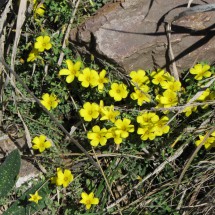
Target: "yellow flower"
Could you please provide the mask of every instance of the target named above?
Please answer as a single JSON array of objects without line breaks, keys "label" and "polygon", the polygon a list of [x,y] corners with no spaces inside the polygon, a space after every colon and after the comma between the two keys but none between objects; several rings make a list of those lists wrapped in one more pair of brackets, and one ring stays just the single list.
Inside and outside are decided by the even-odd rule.
[{"label": "yellow flower", "polygon": [[45,8],[44,4],[39,4],[38,5],[37,0],[34,0],[34,12],[36,16],[38,14],[40,16],[44,16]]},{"label": "yellow flower", "polygon": [[184,112],[186,117],[190,116],[192,113],[193,111],[194,113],[197,109],[197,106],[190,106],[186,107],[183,111]]},{"label": "yellow flower", "polygon": [[116,119],[117,116],[121,114],[120,113],[119,111],[114,111],[114,107],[112,104],[111,106],[107,106],[102,109],[102,118],[101,116],[100,120],[109,120],[114,123]]},{"label": "yellow flower", "polygon": [[92,121],[92,119],[96,119],[99,115],[99,109],[100,109],[98,105],[99,104],[93,103],[91,104],[90,102],[86,102],[83,106],[83,107],[79,112],[81,116],[82,117],[83,117],[85,121]]},{"label": "yellow flower", "polygon": [[70,170],[66,169],[65,168],[64,173],[61,168],[57,168],[57,170],[56,177],[52,177],[51,179],[52,183],[54,183],[58,186],[59,186],[63,185],[64,189],[66,186],[67,188],[69,184],[73,181],[74,177]]},{"label": "yellow flower", "polygon": [[107,71],[103,69],[99,74],[98,83],[98,90],[101,91],[103,90],[104,86],[104,84],[109,82],[109,79],[107,78],[105,78],[106,72]]},{"label": "yellow flower", "polygon": [[149,140],[154,140],[156,136],[161,136],[164,134],[168,133],[170,128],[167,124],[169,118],[165,116],[163,116],[160,120],[158,115],[154,113],[150,112],[145,112],[137,117],[137,121],[140,125],[140,126],[137,131],[137,133],[141,135],[141,139],[144,140],[151,139]]},{"label": "yellow flower", "polygon": [[34,48],[36,49],[40,52],[44,52],[42,51],[47,50],[51,49],[52,45],[50,41],[50,37],[48,36],[40,36],[36,38],[36,43],[35,41]]},{"label": "yellow flower", "polygon": [[[208,137],[205,142],[204,145],[205,149],[208,150],[212,148],[213,147],[215,147],[215,138],[213,137]],[[195,141],[196,146],[200,145],[202,142],[205,136],[201,135],[199,135],[199,140]]]},{"label": "yellow flower", "polygon": [[89,195],[85,192],[82,192],[81,196],[82,198],[82,200],[80,200],[80,204],[81,203],[86,205],[86,209],[90,209],[92,204],[96,205],[99,204],[99,199],[94,197],[94,193],[92,191]]},{"label": "yellow flower", "polygon": [[210,93],[210,89],[209,88],[207,89],[203,92],[202,93],[197,99],[199,101],[205,101],[207,97],[208,97]]},{"label": "yellow flower", "polygon": [[136,87],[134,88],[135,92],[131,93],[130,97],[134,100],[137,100],[138,105],[141,106],[142,106],[143,103],[150,102],[151,97],[150,96],[150,95],[146,93],[150,90],[149,89],[147,85],[142,85],[138,90]]},{"label": "yellow flower", "polygon": [[61,69],[59,72],[60,77],[62,75],[68,76],[66,78],[66,82],[69,83],[70,83],[74,80],[75,76],[78,77],[80,70],[81,66],[81,62],[79,61],[77,61],[74,65],[73,62],[71,60],[67,59],[66,62],[68,69]]},{"label": "yellow flower", "polygon": [[114,143],[116,144],[120,144],[121,143],[123,139],[122,140],[120,131],[116,131],[119,130],[115,127],[111,127],[113,128],[108,129],[106,137],[109,138],[113,138],[114,139]]},{"label": "yellow flower", "polygon": [[170,128],[171,127],[167,125],[167,123],[169,119],[167,116],[163,116],[159,121],[155,123],[155,124],[152,128],[152,130],[155,134],[157,136],[162,136],[164,134],[168,133]]},{"label": "yellow flower", "polygon": [[144,140],[151,139],[149,140],[154,140],[156,136],[153,130],[152,131],[152,127],[148,126],[146,127],[139,127],[137,131],[137,134],[141,134],[141,139]]},{"label": "yellow flower", "polygon": [[149,126],[153,125],[159,121],[159,116],[154,113],[150,112],[146,112],[142,114],[138,116],[137,117],[137,122],[142,125],[145,126]]},{"label": "yellow flower", "polygon": [[179,81],[163,81],[161,84],[162,88],[168,90],[174,91],[175,92],[180,91],[181,87],[181,82]]},{"label": "yellow flower", "polygon": [[122,83],[122,84],[113,83],[111,86],[111,90],[109,91],[109,95],[114,98],[115,101],[120,101],[124,98],[126,98],[128,94],[127,87],[126,85]]},{"label": "yellow flower", "polygon": [[42,99],[41,101],[40,99],[41,104],[48,110],[50,110],[56,108],[59,102],[59,101],[56,96],[55,94],[48,95],[50,94],[47,93],[43,94]]},{"label": "yellow flower", "polygon": [[81,72],[83,73],[79,75],[78,78],[79,81],[81,82],[83,83],[81,83],[83,87],[87,87],[86,88],[90,86],[93,87],[97,86],[98,84],[99,75],[98,74],[95,70],[91,70],[90,68],[86,68]]},{"label": "yellow flower", "polygon": [[29,54],[27,60],[27,62],[32,62],[36,60],[38,58],[39,54],[38,50],[37,49],[33,49]]},{"label": "yellow flower", "polygon": [[28,201],[31,201],[36,203],[37,205],[38,203],[38,201],[42,199],[41,195],[40,197],[37,190],[35,193],[36,194],[29,194],[31,198],[28,199]]},{"label": "yellow flower", "polygon": [[129,124],[131,123],[131,120],[126,118],[125,117],[122,121],[121,119],[116,120],[115,125],[117,129],[116,132],[116,134],[120,135],[122,138],[127,138],[129,136],[129,132],[134,132],[134,125]]},{"label": "yellow flower", "polygon": [[157,71],[152,71],[151,76],[153,78],[152,83],[156,85],[160,84],[161,85],[166,81],[174,82],[172,81],[174,81],[174,77],[172,76],[167,72],[164,71],[166,70],[162,70],[158,69]]},{"label": "yellow flower", "polygon": [[163,96],[160,96],[159,99],[159,103],[163,105],[164,109],[165,108],[171,107],[177,105],[178,102],[177,93],[174,92],[170,90],[166,90],[165,92],[164,90]]},{"label": "yellow flower", "polygon": [[47,140],[45,139],[47,139],[45,135],[39,135],[41,136],[36,136],[33,140],[32,142],[35,144],[31,147],[34,149],[38,149],[40,153],[44,151],[46,149],[50,148],[51,146],[51,142]]},{"label": "yellow flower", "polygon": [[204,65],[201,64],[197,64],[194,66],[195,67],[190,69],[190,73],[195,75],[194,79],[195,78],[197,80],[202,80],[204,76],[206,78],[207,78],[211,76],[211,72],[209,71],[210,67],[210,66],[206,64]]},{"label": "yellow flower", "polygon": [[90,143],[91,145],[95,147],[98,146],[99,142],[102,146],[106,145],[107,140],[106,136],[107,132],[107,129],[105,128],[100,129],[100,127],[96,125],[96,126],[93,127],[91,132],[90,130],[87,134],[87,138],[91,140]]},{"label": "yellow flower", "polygon": [[138,69],[140,70],[136,71],[131,71],[130,74],[131,80],[131,84],[134,86],[138,86],[139,88],[142,84],[147,82],[148,84],[149,80],[149,79],[146,75],[145,71],[143,70]]}]

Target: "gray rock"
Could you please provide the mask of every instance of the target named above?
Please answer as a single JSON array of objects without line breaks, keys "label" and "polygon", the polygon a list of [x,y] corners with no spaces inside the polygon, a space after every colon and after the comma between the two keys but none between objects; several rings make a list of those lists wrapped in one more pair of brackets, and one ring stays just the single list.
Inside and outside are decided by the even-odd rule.
[{"label": "gray rock", "polygon": [[[98,11],[96,15],[91,17],[77,28],[71,30],[70,37],[71,41],[75,43],[81,52],[90,52],[97,56],[102,57],[108,61],[114,63],[128,73],[132,70],[136,70],[140,68],[145,69],[152,69],[165,67],[168,71],[171,67],[167,50],[168,45],[164,22],[173,19],[179,12],[184,11],[188,2],[187,0],[155,0],[125,0],[125,2],[119,3],[111,3],[106,5]],[[171,35],[171,39],[173,51],[178,69],[182,70],[191,67],[196,61],[205,60],[209,61],[210,63],[214,62],[215,44],[215,38],[207,36],[208,31],[198,35],[189,33],[206,29],[214,23],[215,17],[215,11],[189,15],[181,18],[173,23],[172,28],[174,31]],[[192,4],[205,4],[203,1],[197,0]],[[151,2],[152,4],[149,13],[147,13]],[[213,3],[213,0],[207,0],[208,3]],[[175,8],[183,4],[184,7]],[[181,29],[178,27],[187,27]],[[181,52],[185,54],[180,56]]]},{"label": "gray rock", "polygon": [[38,176],[40,172],[32,163],[22,159],[21,162],[21,167],[19,175],[19,177],[16,183],[16,187],[20,187],[23,184]]}]

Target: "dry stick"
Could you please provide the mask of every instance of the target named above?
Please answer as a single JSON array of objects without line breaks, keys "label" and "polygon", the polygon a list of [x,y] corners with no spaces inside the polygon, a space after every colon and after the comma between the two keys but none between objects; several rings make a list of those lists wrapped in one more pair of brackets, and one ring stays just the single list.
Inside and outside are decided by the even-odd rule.
[{"label": "dry stick", "polygon": [[192,4],[193,0],[189,0],[188,3],[187,8],[190,8],[191,4]]},{"label": "dry stick", "polygon": [[10,7],[12,6],[12,0],[9,0],[4,10],[1,15],[0,20],[0,36],[1,38],[2,34],[6,19],[7,19],[7,15],[10,11]]},{"label": "dry stick", "polygon": [[167,34],[167,39],[169,47],[169,56],[173,66],[173,74],[172,74],[176,80],[177,81],[179,81],[179,77],[176,65],[175,58],[174,56],[172,47],[171,42],[171,32],[170,34],[171,30],[171,24],[169,23],[167,23],[167,32],[166,30]]},{"label": "dry stick", "polygon": [[[63,49],[66,47],[66,42],[68,39],[72,24],[74,20],[76,12],[80,2],[80,0],[78,0],[75,6],[75,9],[74,10],[68,26],[67,29],[64,39],[63,43],[62,48]],[[64,55],[64,52],[62,51],[60,54],[60,56],[58,60],[58,65],[60,66],[62,63]]]},{"label": "dry stick", "polygon": [[[8,32],[6,33],[5,28],[6,30],[6,24],[5,24],[7,19],[7,15],[10,11],[12,6],[12,0],[9,0],[6,5],[4,10],[1,14],[0,19],[0,49],[3,55],[4,51],[5,40],[6,34],[9,34],[8,33]],[[3,93],[4,85],[7,85],[8,80],[5,81],[3,80],[4,76],[3,78],[3,73],[0,71],[0,91],[1,101],[2,103]],[[1,70],[3,70],[3,66],[4,65],[0,64],[0,70]]]},{"label": "dry stick", "polygon": [[14,66],[17,50],[18,45],[20,38],[20,37],[22,30],[22,25],[24,24],[25,18],[25,14],[27,7],[27,0],[21,0],[20,2],[18,14],[16,25],[16,30],[14,42],[13,47],[11,59],[11,69],[14,70]]},{"label": "dry stick", "polygon": [[153,107],[149,109],[145,109],[139,110],[124,108],[119,107],[115,107],[116,110],[121,110],[127,112],[138,112],[136,113],[143,112],[147,112],[151,111],[155,112],[160,111],[178,111],[182,110],[187,107],[189,106],[190,107],[206,105],[214,105],[215,103],[215,101],[214,100],[210,100],[212,101],[200,102],[188,103],[184,105],[176,106],[168,108],[159,108]]},{"label": "dry stick", "polygon": [[113,207],[124,199],[130,194],[131,194],[132,191],[136,189],[144,182],[153,176],[157,174],[164,169],[165,166],[169,163],[173,161],[179,157],[183,152],[185,147],[189,146],[188,145],[188,143],[183,145],[175,152],[175,154],[174,155],[169,157],[169,158],[156,168],[153,172],[149,174],[144,178],[136,185],[130,190],[126,193],[120,198],[113,203],[111,205],[107,206],[106,210],[107,210]]},{"label": "dry stick", "polygon": [[89,154],[79,143],[79,142],[72,137],[71,137],[69,133],[58,121],[41,103],[40,100],[39,100],[22,80],[15,71],[12,70],[6,63],[3,57],[1,55],[0,57],[0,61],[10,73],[14,75],[14,76],[19,82],[26,90],[34,99],[38,105],[42,108],[44,112],[46,112],[53,122],[57,123],[56,124],[62,131],[66,136],[68,136],[71,141],[72,142],[86,155],[92,164],[93,165],[100,171],[100,169],[98,165]]},{"label": "dry stick", "polygon": [[191,163],[195,157],[198,152],[204,144],[208,137],[215,131],[215,127],[213,128],[206,134],[204,138],[200,144],[196,149],[188,161],[183,170],[179,178],[175,188],[173,192],[173,194],[171,202],[172,202],[174,196],[178,187],[182,180],[185,174]]}]

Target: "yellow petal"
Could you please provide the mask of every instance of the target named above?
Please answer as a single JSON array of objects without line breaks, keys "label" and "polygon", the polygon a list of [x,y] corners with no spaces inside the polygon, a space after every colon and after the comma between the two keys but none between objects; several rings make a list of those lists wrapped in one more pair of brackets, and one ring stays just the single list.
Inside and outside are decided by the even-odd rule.
[{"label": "yellow petal", "polygon": [[71,71],[67,69],[62,69],[59,71],[59,75],[70,75],[71,73]]},{"label": "yellow petal", "polygon": [[45,43],[49,43],[50,41],[50,37],[48,36],[44,36],[43,41]]},{"label": "yellow petal", "polygon": [[71,60],[67,59],[66,62],[67,66],[70,71],[73,71],[73,66],[74,68],[73,62]]}]

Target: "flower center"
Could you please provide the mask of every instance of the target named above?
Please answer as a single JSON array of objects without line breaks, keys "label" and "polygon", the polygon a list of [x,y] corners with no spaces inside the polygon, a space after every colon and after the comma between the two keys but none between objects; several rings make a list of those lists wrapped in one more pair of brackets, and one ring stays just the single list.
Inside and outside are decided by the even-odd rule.
[{"label": "flower center", "polygon": [[45,47],[46,47],[46,43],[42,43],[42,46]]},{"label": "flower center", "polygon": [[40,142],[40,146],[43,147],[45,146],[43,141],[41,144]]},{"label": "flower center", "polygon": [[121,128],[121,130],[126,131],[126,126],[124,124]]},{"label": "flower center", "polygon": [[172,98],[169,98],[169,99],[170,104],[173,100]]},{"label": "flower center", "polygon": [[91,201],[90,200],[86,200],[86,204],[91,204]]},{"label": "flower center", "polygon": [[98,81],[101,85],[103,83],[103,79],[99,78],[101,79],[98,79]]},{"label": "flower center", "polygon": [[89,110],[88,113],[90,115],[92,115],[93,111],[91,110]]},{"label": "flower center", "polygon": [[117,88],[116,93],[120,94],[122,92],[120,91],[122,90],[118,89]]}]

